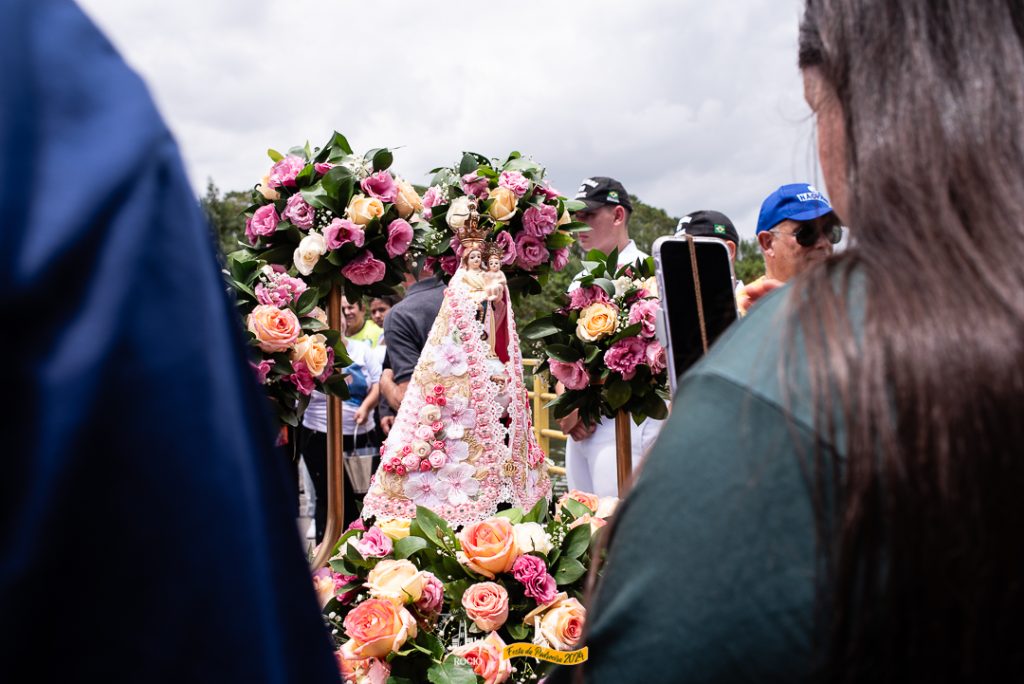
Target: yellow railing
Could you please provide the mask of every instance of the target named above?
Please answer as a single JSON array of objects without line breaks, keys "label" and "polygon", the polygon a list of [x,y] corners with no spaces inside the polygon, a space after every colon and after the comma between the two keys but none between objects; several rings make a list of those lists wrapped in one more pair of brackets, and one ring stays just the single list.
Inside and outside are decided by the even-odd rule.
[{"label": "yellow railing", "polygon": [[[528,392],[528,396],[532,403],[532,411],[533,427],[538,444],[545,454],[550,453],[550,443],[551,439],[566,441],[566,435],[561,431],[550,427],[549,410],[544,406],[557,396],[544,381],[540,375],[533,378],[533,390]],[[524,368],[536,367],[541,362],[537,359],[523,359]],[[549,473],[565,476],[565,469],[557,466],[548,466]]]}]

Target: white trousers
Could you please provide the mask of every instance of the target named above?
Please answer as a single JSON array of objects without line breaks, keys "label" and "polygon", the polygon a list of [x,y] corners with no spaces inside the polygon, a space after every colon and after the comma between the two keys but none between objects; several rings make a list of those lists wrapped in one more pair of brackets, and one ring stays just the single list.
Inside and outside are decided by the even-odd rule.
[{"label": "white trousers", "polygon": [[[615,422],[613,419],[604,419],[589,437],[578,442],[569,436],[566,445],[566,467],[569,490],[576,489],[602,496],[618,496],[616,457]],[[665,421],[648,418],[638,426],[631,421],[630,426],[632,454],[632,466],[635,471],[655,441]]]}]

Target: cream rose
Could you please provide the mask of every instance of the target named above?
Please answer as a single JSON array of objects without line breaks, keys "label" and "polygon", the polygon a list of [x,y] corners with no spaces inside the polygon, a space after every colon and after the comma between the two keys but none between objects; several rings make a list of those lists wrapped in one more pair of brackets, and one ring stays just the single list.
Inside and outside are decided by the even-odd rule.
[{"label": "cream rose", "polygon": [[582,310],[578,319],[576,333],[579,338],[585,341],[593,342],[606,336],[613,334],[618,324],[618,308],[611,304],[604,302],[595,302]]},{"label": "cream rose", "polygon": [[341,650],[342,657],[349,660],[355,660],[375,657],[383,658],[393,651],[399,650],[409,638],[414,638],[417,633],[417,626],[414,618],[404,607],[389,600],[375,599],[371,598],[356,606],[344,619],[344,630],[350,640],[344,644]]},{"label": "cream rose", "polygon": [[549,647],[562,651],[573,650],[579,642],[582,635],[586,614],[586,610],[576,598],[566,598],[551,607],[539,620],[539,625],[537,629],[537,636],[543,639]]},{"label": "cream rose", "polygon": [[441,409],[435,405],[426,404],[422,407],[419,413],[420,422],[424,424],[432,424],[441,418]]},{"label": "cream rose", "polygon": [[646,279],[643,284],[643,288],[645,289],[649,296],[658,297],[659,295],[659,291],[656,277],[653,276]]},{"label": "cream rose", "polygon": [[422,200],[412,185],[404,180],[399,180],[397,196],[395,200],[395,205],[401,217],[406,219],[416,212],[422,211],[423,207]]},{"label": "cream rose", "polygon": [[458,554],[458,560],[475,572],[489,578],[494,578],[497,574],[509,571],[514,562],[521,554],[518,548],[513,527],[509,519],[496,517],[469,524],[459,533],[459,539],[462,549]]},{"label": "cream rose", "polygon": [[310,233],[303,237],[293,254],[293,259],[295,266],[299,273],[306,276],[310,275],[322,255],[326,253],[327,249],[326,241],[322,235],[312,230]]},{"label": "cream rose", "polygon": [[257,190],[266,200],[275,201],[280,199],[280,193],[269,186],[269,174],[262,176],[261,183],[257,186]]},{"label": "cream rose", "polygon": [[319,321],[324,325],[328,325],[328,319],[326,313],[321,307],[317,306],[305,315]]},{"label": "cream rose", "polygon": [[416,566],[408,560],[395,560],[387,559],[379,562],[368,575],[365,585],[372,597],[394,600],[403,603],[409,603],[417,601],[420,597],[426,580],[422,571],[417,570]]},{"label": "cream rose", "polygon": [[551,542],[550,536],[545,530],[543,526],[534,522],[514,524],[514,532],[517,546],[522,553],[537,552],[545,554],[552,550],[553,546]]},{"label": "cream rose", "polygon": [[514,191],[500,186],[491,190],[489,194],[489,198],[492,202],[488,210],[491,217],[498,221],[507,221],[515,216],[518,198]]},{"label": "cream rose", "polygon": [[410,530],[411,520],[399,518],[392,518],[377,522],[376,525],[385,535],[394,541],[397,541],[410,535]]},{"label": "cream rose", "polygon": [[351,200],[346,210],[346,217],[354,223],[360,225],[365,225],[375,218],[381,217],[384,213],[384,209],[383,204],[380,199],[356,194]]},{"label": "cream rose", "polygon": [[463,227],[468,219],[470,214],[470,199],[465,196],[461,196],[454,199],[449,206],[446,216],[446,220],[448,224],[452,229],[457,231]]},{"label": "cream rose", "polygon": [[325,336],[320,334],[302,335],[295,342],[291,355],[292,362],[304,361],[311,375],[315,377],[320,376],[325,370],[328,360],[328,355]]},{"label": "cream rose", "polygon": [[261,350],[270,353],[285,351],[297,340],[301,331],[301,327],[295,314],[289,309],[279,309],[272,305],[257,305],[248,316],[247,325],[248,330],[253,333]]},{"label": "cream rose", "polygon": [[567,210],[563,210],[563,212],[559,218],[556,224],[556,228],[562,226],[571,222],[572,220],[570,215]]}]

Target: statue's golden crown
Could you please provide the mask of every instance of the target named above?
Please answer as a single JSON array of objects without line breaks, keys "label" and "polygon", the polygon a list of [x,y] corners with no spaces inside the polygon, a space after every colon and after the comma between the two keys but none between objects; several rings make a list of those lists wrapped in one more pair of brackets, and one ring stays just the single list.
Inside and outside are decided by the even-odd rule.
[{"label": "statue's golden crown", "polygon": [[480,215],[477,210],[477,206],[475,200],[470,203],[469,211],[469,215],[461,227],[456,230],[456,235],[463,248],[468,248],[470,245],[479,246],[485,241],[489,233],[489,229],[479,224]]}]

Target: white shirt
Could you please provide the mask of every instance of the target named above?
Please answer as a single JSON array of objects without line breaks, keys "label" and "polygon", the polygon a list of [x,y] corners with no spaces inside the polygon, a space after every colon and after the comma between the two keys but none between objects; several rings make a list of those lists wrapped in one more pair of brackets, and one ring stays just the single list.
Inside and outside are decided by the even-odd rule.
[{"label": "white shirt", "polygon": [[[353,363],[347,369],[354,377],[362,376],[367,384],[367,391],[371,390],[373,385],[379,383],[381,372],[381,362],[382,354],[375,353],[369,342],[349,339],[346,344],[347,354]],[[327,395],[314,390],[303,418],[303,425],[311,430],[327,433]],[[367,421],[361,425],[355,423],[355,413],[363,399],[349,399],[342,402],[342,422],[344,434],[349,435],[366,433],[375,427],[373,413],[369,412]]]}]

